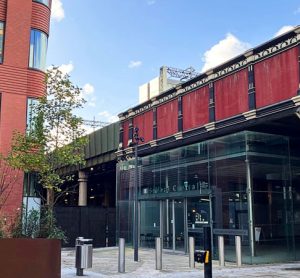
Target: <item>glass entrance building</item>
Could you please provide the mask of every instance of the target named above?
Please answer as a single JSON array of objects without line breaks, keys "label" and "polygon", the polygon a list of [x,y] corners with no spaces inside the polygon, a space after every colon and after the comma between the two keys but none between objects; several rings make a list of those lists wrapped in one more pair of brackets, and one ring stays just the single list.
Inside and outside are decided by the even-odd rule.
[{"label": "glass entrance building", "polygon": [[[230,261],[235,261],[235,235],[241,236],[242,242],[242,255],[243,263],[264,263],[300,259],[300,177],[300,156],[291,146],[290,137],[247,131],[237,133],[153,154],[138,158],[138,179],[139,243],[141,247],[154,248],[155,237],[161,237],[163,241],[163,248],[175,251],[187,252],[188,237],[194,236],[196,244],[196,248],[201,249],[203,244],[203,226],[209,225],[212,229],[213,253],[216,259],[218,255],[218,236],[224,236],[225,246],[225,260]],[[132,243],[133,233],[133,195],[135,171],[133,159],[119,162],[117,168],[117,237],[124,237],[127,243]]]}]

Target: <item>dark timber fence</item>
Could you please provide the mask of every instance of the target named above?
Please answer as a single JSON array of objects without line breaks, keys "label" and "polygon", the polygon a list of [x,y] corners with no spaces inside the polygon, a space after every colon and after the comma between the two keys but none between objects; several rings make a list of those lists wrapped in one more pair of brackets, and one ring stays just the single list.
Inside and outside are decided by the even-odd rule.
[{"label": "dark timber fence", "polygon": [[55,212],[57,220],[57,224],[65,231],[68,239],[68,243],[63,243],[63,247],[75,247],[75,239],[80,236],[93,239],[93,247],[101,247],[116,246],[116,209],[114,208],[83,207],[55,207]]}]

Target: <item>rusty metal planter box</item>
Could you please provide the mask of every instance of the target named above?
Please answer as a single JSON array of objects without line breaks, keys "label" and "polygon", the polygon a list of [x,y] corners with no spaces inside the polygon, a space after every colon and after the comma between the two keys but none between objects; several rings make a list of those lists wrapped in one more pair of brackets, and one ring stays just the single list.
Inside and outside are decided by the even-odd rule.
[{"label": "rusty metal planter box", "polygon": [[56,239],[32,239],[14,238],[12,239],[0,239],[0,276],[7,278],[57,278],[61,277],[61,241]]}]

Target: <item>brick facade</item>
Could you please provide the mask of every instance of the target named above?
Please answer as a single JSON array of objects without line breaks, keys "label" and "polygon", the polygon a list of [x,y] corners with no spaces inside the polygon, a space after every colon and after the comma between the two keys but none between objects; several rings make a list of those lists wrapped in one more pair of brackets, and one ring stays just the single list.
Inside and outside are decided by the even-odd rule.
[{"label": "brick facade", "polygon": [[[49,35],[50,8],[40,3],[29,0],[0,0],[0,21],[3,21],[5,25],[3,53],[3,62],[0,66],[0,91],[1,95],[0,126],[0,153],[6,154],[10,148],[12,135],[15,130],[24,132],[26,127],[27,97],[39,97],[43,95],[45,86],[44,88],[45,73],[39,70],[31,69],[28,68],[29,60],[30,38],[30,33],[31,29],[37,29]],[[4,209],[7,213],[13,211],[17,208],[21,207],[23,191],[23,175],[21,174],[18,180],[15,184]]]}]

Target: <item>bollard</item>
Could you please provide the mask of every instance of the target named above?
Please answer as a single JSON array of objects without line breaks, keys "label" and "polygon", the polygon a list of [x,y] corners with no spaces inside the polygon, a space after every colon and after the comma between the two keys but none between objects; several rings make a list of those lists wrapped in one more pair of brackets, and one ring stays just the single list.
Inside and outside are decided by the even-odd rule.
[{"label": "bollard", "polygon": [[162,242],[160,237],[157,237],[155,240],[155,252],[156,266],[156,270],[162,270]]},{"label": "bollard", "polygon": [[241,236],[235,236],[236,253],[236,262],[238,267],[241,267],[242,263],[241,245]]},{"label": "bollard", "polygon": [[124,273],[125,271],[125,239],[123,238],[119,238],[119,248],[118,265],[118,272],[120,273]]},{"label": "bollard", "polygon": [[189,267],[191,268],[195,268],[195,262],[194,258],[195,248],[195,241],[194,237],[189,237]]},{"label": "bollard", "polygon": [[224,247],[224,236],[218,236],[218,242],[219,258],[219,265],[221,266],[225,266],[225,262]]},{"label": "bollard", "polygon": [[205,226],[203,227],[204,243],[204,249],[206,252],[206,256],[204,264],[204,278],[212,278],[212,255],[211,236],[211,227],[209,226]]}]

